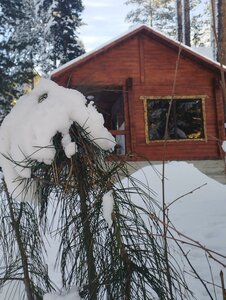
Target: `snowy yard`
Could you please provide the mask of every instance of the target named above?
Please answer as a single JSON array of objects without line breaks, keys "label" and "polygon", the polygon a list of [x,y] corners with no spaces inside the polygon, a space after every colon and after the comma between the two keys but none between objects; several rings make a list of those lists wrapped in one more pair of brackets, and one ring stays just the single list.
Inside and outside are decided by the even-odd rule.
[{"label": "snowy yard", "polygon": [[[166,178],[165,182],[166,194],[166,202],[170,203],[179,197],[192,191],[200,186],[201,188],[182,198],[170,206],[169,216],[178,231],[195,240],[200,242],[205,247],[220,253],[226,256],[226,241],[225,237],[226,231],[226,186],[220,184],[201,173],[191,164],[183,162],[171,162],[166,165]],[[218,300],[222,298],[222,294],[220,280],[220,270],[225,270],[210,258],[209,263],[203,251],[195,247],[184,245],[184,249],[193,265],[203,280],[207,281],[207,287],[211,290],[213,298]],[[149,185],[157,194],[156,198],[161,202],[161,181],[157,173],[162,171],[162,165],[156,165],[152,167],[146,167],[138,171],[133,175]],[[177,251],[173,254],[183,269],[187,282],[190,288],[194,293],[194,299],[201,300],[209,299],[207,294],[204,288],[198,280],[192,276],[192,269],[188,266],[183,266],[180,255]],[[211,285],[214,279],[215,284],[219,286],[216,290],[217,298],[215,298],[214,291]],[[71,295],[59,297],[59,299],[70,300],[75,299]],[[52,294],[43,298],[47,300],[57,299]],[[52,268],[51,273],[57,275]],[[59,278],[55,277],[59,284]],[[211,277],[211,271],[213,275],[213,280]],[[53,258],[50,253],[49,258]],[[55,263],[52,261],[51,266]],[[225,263],[225,259],[221,260]]]},{"label": "snowy yard", "polygon": [[[198,241],[205,247],[220,253],[226,256],[226,241],[225,237],[226,231],[226,186],[222,185],[206,176],[200,172],[190,164],[183,162],[172,162],[167,164],[166,169],[166,178],[165,182],[166,196],[166,202],[170,203],[179,197],[192,191],[200,186],[204,186],[190,194],[189,194],[172,204],[169,209],[169,218],[175,226],[177,230],[196,241]],[[209,263],[203,251],[197,248],[183,245],[184,249],[195,268],[203,279],[211,283],[206,285],[213,291],[210,284],[214,281],[216,285],[220,286],[220,270],[225,270],[209,257]],[[149,184],[158,194],[157,198],[161,201],[161,183],[154,170],[149,166],[140,171],[135,175],[144,181],[148,180]],[[209,299],[207,295],[199,281],[186,273],[192,273],[190,267],[185,267],[185,273],[188,284],[193,292],[195,297],[199,300]],[[216,288],[217,299],[222,299],[222,292],[220,288]],[[160,173],[162,170],[162,166],[154,166]],[[180,256],[175,253],[176,257],[180,262]],[[211,270],[213,274],[213,281],[211,278]],[[226,260],[221,258],[225,265]],[[215,298],[213,293],[213,300]]]}]

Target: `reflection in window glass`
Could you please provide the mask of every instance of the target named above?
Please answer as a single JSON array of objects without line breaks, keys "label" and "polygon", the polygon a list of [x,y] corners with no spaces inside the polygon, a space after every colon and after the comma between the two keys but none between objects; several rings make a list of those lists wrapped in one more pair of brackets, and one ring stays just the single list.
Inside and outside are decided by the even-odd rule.
[{"label": "reflection in window glass", "polygon": [[169,109],[170,101],[169,99],[148,99],[147,102],[148,126],[149,140],[153,140],[174,139],[200,139],[204,138],[202,103],[202,99],[174,99],[171,108],[168,126],[167,130],[165,129],[166,125],[167,114]]}]

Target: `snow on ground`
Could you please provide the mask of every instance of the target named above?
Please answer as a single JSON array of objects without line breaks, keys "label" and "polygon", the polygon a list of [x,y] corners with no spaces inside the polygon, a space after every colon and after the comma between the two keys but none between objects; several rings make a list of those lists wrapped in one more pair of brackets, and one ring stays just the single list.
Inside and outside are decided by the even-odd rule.
[{"label": "snow on ground", "polygon": [[[0,130],[0,165],[2,168],[8,189],[11,194],[13,193],[13,197],[22,200],[29,200],[24,198],[24,184],[18,184],[20,178],[29,178],[31,175],[31,166],[33,161],[43,162],[47,164],[51,164],[55,155],[55,150],[53,146],[53,138],[57,132],[62,133],[62,145],[66,155],[69,159],[75,153],[77,148],[74,142],[72,142],[69,134],[69,130],[73,122],[76,122],[88,132],[91,139],[98,145],[105,150],[110,150],[114,148],[115,144],[114,138],[103,125],[104,121],[103,116],[98,112],[91,101],[88,105],[84,96],[78,91],[58,86],[57,84],[50,80],[42,79],[38,85],[30,93],[23,96],[19,99],[16,105],[2,123]],[[29,198],[28,192],[25,197]]]},{"label": "snow on ground", "polygon": [[[189,194],[175,202],[169,208],[169,216],[172,222],[180,232],[199,242],[206,247],[226,255],[226,241],[225,237],[226,229],[226,186],[222,185],[202,174],[191,164],[183,162],[173,162],[166,164],[165,185],[167,203],[171,203],[177,198],[185,194]],[[157,194],[156,198],[161,204],[161,181],[157,173],[162,173],[162,165],[157,165],[152,167],[146,167],[136,172],[133,176],[141,180],[152,188]],[[209,265],[205,255],[203,251],[197,248],[184,245],[184,249],[192,263],[203,279],[212,282]],[[194,293],[194,299],[203,300],[211,299],[207,295],[203,287],[198,280],[187,274],[192,269],[187,266],[183,267],[181,256],[177,252],[173,253],[174,256],[184,269],[184,273],[190,288]],[[46,244],[48,255],[47,260],[50,277],[60,289],[61,285],[60,275],[54,266],[59,242],[52,240],[50,245]],[[65,292],[45,295],[44,300],[80,300],[76,289],[72,289],[68,294]],[[220,270],[225,270],[220,265],[209,259],[215,284],[220,285],[220,278],[219,274]],[[0,300],[21,300],[20,295],[11,297],[4,290],[0,292]],[[222,300],[221,288],[217,288],[217,298],[213,297],[214,300]],[[193,193],[189,193],[200,186],[204,186]],[[207,284],[213,293],[211,284]],[[220,259],[225,263],[226,259]]]},{"label": "snow on ground", "polygon": [[[171,162],[166,165],[165,181],[166,201],[169,204],[182,195],[189,193],[189,194],[175,202],[169,207],[169,218],[176,228],[182,233],[199,242],[204,246],[220,253],[226,256],[226,186],[220,184],[201,173],[191,164],[183,162]],[[209,264],[204,251],[194,247],[183,245],[186,253],[188,253],[188,257],[203,279],[212,283],[211,274],[211,269],[213,274],[213,281],[220,286],[220,271],[225,269],[209,257]],[[158,164],[155,168],[147,167],[139,171],[134,175],[144,182],[148,182],[149,186],[155,190],[158,194],[157,198],[161,204],[161,182],[159,178],[156,174],[156,171],[162,172],[162,166]],[[205,300],[209,298],[203,287],[198,280],[187,274],[191,272],[191,268],[187,266],[184,271],[187,281],[196,298],[193,299]],[[222,293],[219,287],[216,292],[217,294],[217,299],[222,299]],[[182,257],[177,253],[173,253],[174,257],[180,262]],[[200,186],[204,186],[190,194],[190,192]],[[211,284],[206,284],[210,289],[214,294]],[[226,265],[226,259],[220,258]],[[210,262],[211,268],[209,266]]]},{"label": "snow on ground", "polygon": [[[206,247],[216,251],[226,256],[226,186],[222,185],[203,174],[192,165],[185,162],[171,162],[166,164],[165,175],[166,202],[169,204],[183,195],[188,193],[186,196],[181,198],[169,206],[169,216],[171,221],[180,232],[199,242]],[[191,262],[202,278],[210,283],[206,285],[210,288],[214,300],[222,300],[221,288],[216,288],[216,299],[210,282],[214,281],[216,285],[220,286],[220,278],[219,274],[220,270],[225,270],[220,265],[210,258],[209,259],[209,263],[203,251],[195,247],[182,245]],[[156,198],[161,204],[162,198],[162,190],[161,181],[159,175],[162,171],[162,165],[156,165],[143,168],[132,175],[141,180],[152,188],[157,194]],[[184,263],[181,254],[176,250],[172,254],[181,266],[183,270],[188,284],[194,295],[194,299],[201,300],[205,300],[210,299],[201,283],[187,273],[192,273],[190,267]],[[49,256],[49,267],[50,275],[53,275],[55,281],[59,287],[60,279],[59,273],[54,270],[54,258],[56,251],[56,244],[48,248]],[[44,300],[62,300],[72,300],[73,290],[67,296],[65,295],[58,298],[54,295],[46,295]],[[75,291],[73,300],[78,300],[77,291]],[[210,262],[213,277],[212,281],[210,270],[209,264]],[[106,212],[106,218],[109,222],[109,214]],[[112,196],[105,195],[107,199]],[[221,259],[225,264],[226,259]],[[194,189],[198,189],[191,193]]]}]

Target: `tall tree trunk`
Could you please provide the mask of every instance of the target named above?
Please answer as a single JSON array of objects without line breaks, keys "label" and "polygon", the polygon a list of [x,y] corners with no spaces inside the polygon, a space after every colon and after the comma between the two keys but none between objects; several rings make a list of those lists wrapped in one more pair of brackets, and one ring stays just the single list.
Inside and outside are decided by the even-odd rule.
[{"label": "tall tree trunk", "polygon": [[177,30],[178,40],[179,42],[183,42],[183,25],[182,18],[183,20],[182,13],[182,0],[177,0]]},{"label": "tall tree trunk", "polygon": [[220,60],[225,66],[226,64],[226,1],[224,0],[218,0],[218,38],[219,46],[218,60]]},{"label": "tall tree trunk", "polygon": [[191,46],[190,29],[190,0],[184,0],[184,41],[187,46]]}]

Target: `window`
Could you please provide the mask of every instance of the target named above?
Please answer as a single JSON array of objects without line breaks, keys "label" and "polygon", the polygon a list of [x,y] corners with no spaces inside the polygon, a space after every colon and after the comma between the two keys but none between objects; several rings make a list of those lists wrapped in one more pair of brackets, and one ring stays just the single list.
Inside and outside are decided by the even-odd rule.
[{"label": "window", "polygon": [[[205,138],[204,127],[204,118],[203,109],[204,97],[200,96],[195,96],[193,97],[177,97],[172,100],[168,97],[140,97],[144,100],[145,110],[146,132],[146,138],[147,142],[153,141],[166,140],[200,140]],[[170,108],[170,114],[168,120],[168,128],[166,128],[167,116]]]}]

